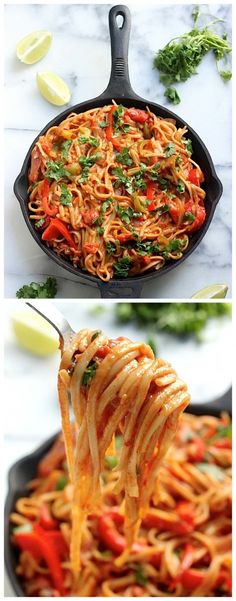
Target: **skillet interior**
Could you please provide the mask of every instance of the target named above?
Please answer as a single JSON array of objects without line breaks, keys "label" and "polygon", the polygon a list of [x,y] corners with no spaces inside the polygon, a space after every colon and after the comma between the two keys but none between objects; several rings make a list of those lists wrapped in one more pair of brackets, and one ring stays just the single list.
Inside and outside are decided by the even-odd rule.
[{"label": "skillet interior", "polygon": [[[48,440],[34,452],[21,459],[14,464],[10,470],[8,478],[9,489],[5,506],[5,523],[4,527],[5,535],[4,548],[5,558],[5,562],[10,582],[16,595],[24,598],[24,593],[21,587],[20,582],[15,573],[15,569],[17,561],[17,553],[10,543],[10,534],[9,515],[13,510],[15,503],[18,498],[26,493],[26,486],[30,479],[35,478],[36,469],[38,464],[41,459],[48,451],[57,437],[58,433]],[[187,412],[197,415],[202,415],[206,414],[218,416],[222,410],[232,414],[232,391],[230,388],[224,395],[214,401],[205,404],[196,405],[192,404],[187,408]]]},{"label": "skillet interior", "polygon": [[[109,13],[109,22],[111,41],[112,67],[110,79],[107,89],[97,98],[81,103],[67,109],[46,125],[39,135],[43,135],[51,127],[57,125],[72,112],[80,113],[90,109],[109,104],[114,100],[129,107],[134,105],[138,108],[144,108],[148,105],[151,111],[164,118],[175,118],[178,127],[188,126],[188,137],[192,140],[194,152],[193,156],[195,161],[200,165],[205,175],[205,182],[204,186],[206,193],[205,205],[206,209],[206,219],[203,227],[190,238],[189,245],[182,258],[177,261],[170,261],[159,270],[145,273],[135,277],[115,278],[107,283],[102,282],[97,276],[93,276],[76,267],[69,261],[60,257],[41,241],[40,233],[35,230],[29,217],[27,191],[28,185],[27,176],[29,171],[31,152],[39,136],[33,142],[27,154],[20,173],[16,180],[14,187],[15,194],[20,202],[21,209],[27,225],[32,235],[43,251],[59,265],[77,276],[88,284],[99,287],[102,296],[139,297],[141,292],[142,285],[152,279],[167,273],[186,259],[200,243],[210,224],[218,201],[222,193],[222,185],[217,176],[209,152],[196,132],[184,121],[173,112],[161,106],[144,99],[135,94],[130,85],[128,69],[128,48],[130,28],[130,12],[126,6],[114,6]],[[117,28],[116,19],[118,15],[123,15],[124,23],[122,29]]]}]

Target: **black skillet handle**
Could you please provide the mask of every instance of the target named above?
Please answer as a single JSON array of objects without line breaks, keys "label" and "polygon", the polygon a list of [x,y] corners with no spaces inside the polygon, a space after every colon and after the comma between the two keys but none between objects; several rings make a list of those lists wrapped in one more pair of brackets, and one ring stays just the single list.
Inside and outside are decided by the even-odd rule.
[{"label": "black skillet handle", "polygon": [[99,291],[100,289],[101,298],[109,298],[107,299],[120,298],[140,298],[143,284],[136,282],[127,282],[127,284],[122,282],[122,285],[117,281],[114,280],[108,283],[98,282]]},{"label": "black skillet handle", "polygon": [[[121,5],[113,6],[109,13],[109,25],[111,44],[111,70],[110,79],[107,87],[102,96],[107,97],[109,96],[114,98],[119,97],[134,97],[136,96],[132,89],[129,78],[128,59],[128,53],[131,23],[131,15],[127,6]],[[118,17],[123,18],[123,22],[119,28]]]}]

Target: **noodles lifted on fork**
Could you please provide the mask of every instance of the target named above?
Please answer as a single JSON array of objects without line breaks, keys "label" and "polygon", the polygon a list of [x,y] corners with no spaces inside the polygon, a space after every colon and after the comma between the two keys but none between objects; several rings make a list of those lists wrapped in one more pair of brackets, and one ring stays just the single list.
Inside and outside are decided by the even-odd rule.
[{"label": "noodles lifted on fork", "polygon": [[29,175],[29,195],[28,206],[30,217],[42,240],[58,254],[80,268],[106,282],[115,276],[121,278],[142,273],[151,269],[160,270],[167,260],[179,260],[189,245],[189,237],[202,227],[206,217],[204,202],[205,192],[201,187],[204,175],[200,167],[193,159],[191,141],[187,137],[187,128],[177,128],[174,120],[158,117],[147,108],[143,110],[113,104],[87,111],[79,114],[73,113],[57,126],[51,127],[36,143],[32,151]]},{"label": "noodles lifted on fork", "polygon": [[[151,348],[146,344],[132,342],[125,338],[110,340],[102,333],[89,330],[81,330],[73,340],[71,345],[62,355],[58,378],[58,387],[64,437],[69,471],[74,490],[72,508],[71,569],[77,575],[80,568],[80,549],[83,524],[87,515],[95,511],[101,504],[102,493],[100,479],[103,469],[106,452],[111,452],[115,434],[120,425],[123,432],[124,442],[117,469],[120,475],[114,489],[115,494],[125,491],[124,520],[124,529],[127,545],[126,550],[116,561],[117,565],[123,565],[137,535],[141,520],[145,516],[162,462],[177,428],[178,418],[189,402],[189,396],[186,385],[178,379],[174,370],[167,362],[161,359],[155,359]],[[75,421],[75,448],[73,433],[69,415],[69,397],[70,395]]]}]

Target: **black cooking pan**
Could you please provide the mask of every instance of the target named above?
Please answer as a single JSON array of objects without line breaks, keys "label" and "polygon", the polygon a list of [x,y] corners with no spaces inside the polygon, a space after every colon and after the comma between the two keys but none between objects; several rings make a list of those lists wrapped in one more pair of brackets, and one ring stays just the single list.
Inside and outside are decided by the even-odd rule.
[{"label": "black cooking pan", "polygon": [[[188,248],[181,259],[177,261],[170,261],[159,270],[150,272],[137,276],[124,279],[116,278],[107,283],[101,281],[98,277],[90,275],[79,268],[73,266],[72,263],[58,255],[41,241],[40,234],[35,230],[29,217],[27,198],[28,174],[32,150],[39,136],[33,142],[26,156],[21,171],[14,184],[14,191],[19,201],[25,221],[32,235],[42,250],[59,265],[72,273],[89,285],[98,287],[103,298],[139,298],[144,284],[170,271],[182,263],[193,251],[198,245],[208,229],[214,214],[215,209],[223,190],[222,185],[216,174],[209,152],[200,138],[191,127],[173,112],[161,106],[144,99],[134,93],[130,84],[128,66],[128,51],[131,21],[130,10],[125,6],[120,5],[112,8],[109,13],[109,23],[111,43],[111,54],[112,62],[110,80],[106,89],[102,94],[94,99],[78,104],[65,110],[47,124],[39,135],[43,135],[50,127],[59,125],[71,112],[79,113],[111,103],[113,99],[118,103],[122,103],[128,107],[133,106],[144,109],[148,105],[151,111],[162,118],[174,118],[178,127],[188,126],[188,136],[193,143],[194,159],[201,167],[205,175],[206,205],[206,219],[202,228],[191,237]],[[120,28],[117,19],[118,15],[124,20]]]},{"label": "black cooking pan", "polygon": [[[34,478],[37,470],[38,463],[49,450],[59,434],[57,433],[48,440],[35,451],[16,462],[10,469],[8,479],[9,488],[5,506],[5,539],[4,543],[5,563],[10,582],[15,595],[21,597],[25,596],[18,578],[15,572],[17,561],[17,550],[10,544],[10,530],[9,515],[14,509],[16,501],[19,497],[27,495],[27,491],[26,486],[28,482]],[[188,412],[196,415],[211,415],[218,416],[221,411],[226,411],[231,414],[232,412],[232,390],[230,389],[223,395],[214,401],[203,404],[191,404],[187,409]]]}]

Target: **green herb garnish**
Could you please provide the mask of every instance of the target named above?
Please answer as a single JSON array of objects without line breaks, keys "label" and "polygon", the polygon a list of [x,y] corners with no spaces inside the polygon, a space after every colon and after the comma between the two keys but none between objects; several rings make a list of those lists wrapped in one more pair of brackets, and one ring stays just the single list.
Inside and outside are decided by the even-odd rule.
[{"label": "green herb garnish", "polygon": [[54,179],[58,181],[61,179],[66,177],[66,178],[70,177],[70,173],[64,167],[64,162],[48,161],[46,163],[47,170],[46,168],[45,175],[44,173],[45,178]]},{"label": "green herb garnish", "polygon": [[140,217],[143,214],[139,212],[135,212],[131,207],[127,207],[123,208],[118,203],[116,206],[116,212],[117,214],[124,223],[129,224],[131,220],[132,219]]},{"label": "green herb garnish", "polygon": [[39,220],[35,222],[35,228],[39,229],[43,226],[45,222],[45,218],[43,218],[39,219]]},{"label": "green herb garnish", "polygon": [[140,585],[140,586],[144,586],[147,584],[148,580],[147,574],[146,576],[143,566],[141,564],[137,564],[137,566],[135,570],[135,577],[136,583]]},{"label": "green herb garnish", "polygon": [[78,138],[78,142],[82,144],[87,143],[94,147],[98,147],[100,142],[99,142],[98,138],[91,136],[87,137],[85,136],[81,136]]},{"label": "green herb garnish", "polygon": [[165,91],[164,95],[169,101],[175,105],[178,105],[180,102],[181,101],[177,91],[176,88],[172,87],[167,87]]},{"label": "green herb garnish", "polygon": [[133,262],[131,258],[126,256],[125,257],[119,258],[115,264],[114,262],[114,265],[115,275],[121,277],[127,277],[129,273],[129,271],[131,267]]},{"label": "green herb garnish", "polygon": [[72,144],[72,140],[70,139],[66,140],[61,144],[61,158],[63,158],[65,160],[69,159],[68,158],[70,148]]},{"label": "green herb garnish", "polygon": [[133,165],[133,161],[130,156],[129,154],[129,150],[126,146],[121,152],[116,155],[116,161],[120,163],[131,167]]},{"label": "green herb garnish", "polygon": [[187,212],[184,213],[183,217],[183,221],[187,221],[191,223],[194,221],[195,221],[195,215],[192,213],[187,211]]},{"label": "green herb garnish", "polygon": [[164,150],[164,157],[168,158],[169,157],[173,155],[174,153],[175,155],[175,147],[173,143],[174,142],[168,142],[165,147]]},{"label": "green herb garnish", "polygon": [[133,191],[132,179],[126,176],[123,171],[120,167],[117,167],[112,170],[112,174],[116,176],[117,179],[115,180],[114,184],[113,184],[115,188],[119,187],[122,185],[123,185],[128,193],[132,195]]},{"label": "green herb garnish", "polygon": [[108,254],[114,254],[117,250],[117,246],[113,243],[109,241],[106,244],[106,250]]},{"label": "green herb garnish", "polygon": [[64,489],[66,486],[68,482],[68,478],[66,476],[62,475],[58,480],[55,487],[55,490],[59,491],[60,490],[64,490]]},{"label": "green herb garnish", "polygon": [[116,456],[110,456],[106,455],[105,458],[105,467],[110,470],[114,469],[117,465],[118,464],[118,460]]},{"label": "green herb garnish", "polygon": [[82,385],[84,386],[88,386],[91,382],[91,381],[94,376],[96,372],[97,367],[97,363],[93,360],[92,360],[87,367],[84,372],[82,380]]},{"label": "green herb garnish", "polygon": [[177,183],[177,184],[176,188],[179,193],[184,193],[185,191],[185,185],[184,183],[180,178]]},{"label": "green herb garnish", "polygon": [[[159,70],[160,76],[160,80],[166,87],[165,96],[176,105],[181,101],[176,90],[171,86],[177,82],[184,82],[197,72],[197,68],[206,54],[212,51],[215,58],[216,62],[226,58],[231,51],[231,48],[225,36],[220,36],[208,28],[222,19],[216,19],[207,26],[200,28],[196,25],[200,14],[198,6],[192,13],[194,25],[193,29],[186,33],[171,40],[163,49],[159,50],[154,60],[154,66]],[[231,71],[219,71],[220,76],[226,81],[231,78]]]},{"label": "green herb garnish", "polygon": [[95,332],[94,333],[91,338],[91,341],[95,340],[101,333],[101,330],[99,330]]},{"label": "green herb garnish", "polygon": [[155,358],[157,355],[157,349],[155,340],[152,338],[148,338],[147,343],[151,348],[153,351]]},{"label": "green herb garnish", "polygon": [[86,182],[88,178],[89,172],[90,167],[98,160],[99,160],[102,156],[100,152],[98,152],[93,155],[89,156],[82,155],[79,159],[79,162],[82,166],[82,171],[80,175],[79,181],[82,183]]},{"label": "green herb garnish", "polygon": [[57,283],[55,277],[48,277],[46,282],[42,282],[38,283],[32,282],[28,285],[25,285],[16,292],[16,298],[54,298],[57,292]]},{"label": "green herb garnish", "polygon": [[63,205],[67,206],[71,206],[72,204],[72,198],[73,198],[72,194],[65,184],[63,183],[60,185],[61,189],[60,204]]}]

